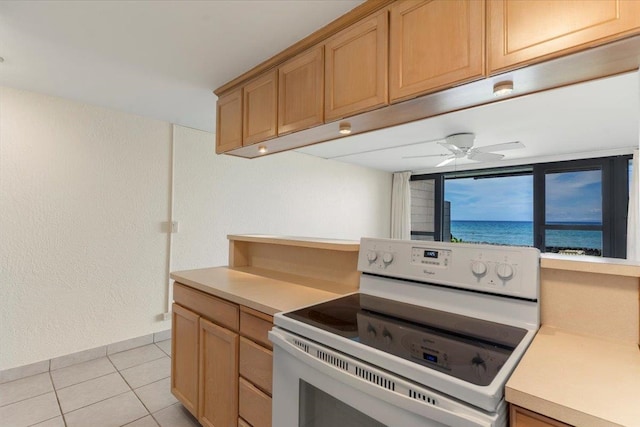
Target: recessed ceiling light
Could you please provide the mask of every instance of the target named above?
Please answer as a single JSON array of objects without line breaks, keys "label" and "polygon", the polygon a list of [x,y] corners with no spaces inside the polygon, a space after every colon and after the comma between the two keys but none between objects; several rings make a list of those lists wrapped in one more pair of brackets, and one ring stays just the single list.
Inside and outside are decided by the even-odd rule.
[{"label": "recessed ceiling light", "polygon": [[351,132],[351,126],[349,122],[343,122],[339,124],[339,133],[343,135],[349,135]]},{"label": "recessed ceiling light", "polygon": [[266,146],[262,145],[258,147],[258,151],[260,154],[264,154],[268,152],[268,148]]},{"label": "recessed ceiling light", "polygon": [[494,96],[498,97],[499,96],[504,96],[512,93],[514,89],[514,86],[512,81],[505,81],[497,83],[496,83],[493,88],[493,92]]}]

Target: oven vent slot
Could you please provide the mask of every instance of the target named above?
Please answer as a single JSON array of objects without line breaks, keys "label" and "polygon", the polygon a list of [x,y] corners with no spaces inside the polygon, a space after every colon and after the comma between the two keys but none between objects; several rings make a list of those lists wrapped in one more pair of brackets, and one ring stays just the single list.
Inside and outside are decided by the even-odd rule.
[{"label": "oven vent slot", "polygon": [[388,390],[395,391],[395,382],[376,374],[369,371],[369,370],[358,367],[356,367],[355,372],[357,376],[367,381],[375,384]]},{"label": "oven vent slot", "polygon": [[307,353],[309,353],[309,345],[296,339],[293,339],[294,344],[301,349]]},{"label": "oven vent slot", "polygon": [[326,353],[320,350],[316,350],[317,354],[317,357],[325,362],[341,369],[347,371],[349,370],[349,366],[348,362],[332,355]]},{"label": "oven vent slot", "polygon": [[412,389],[409,389],[409,396],[413,399],[420,400],[428,403],[432,405],[436,405],[437,404],[435,399],[428,396],[422,393],[416,391]]}]

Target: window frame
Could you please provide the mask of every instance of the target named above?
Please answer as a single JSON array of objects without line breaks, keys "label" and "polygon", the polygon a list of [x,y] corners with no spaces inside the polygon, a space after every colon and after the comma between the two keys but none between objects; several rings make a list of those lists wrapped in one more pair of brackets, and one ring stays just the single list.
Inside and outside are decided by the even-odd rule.
[{"label": "window frame", "polygon": [[[446,179],[459,178],[474,178],[478,179],[532,174],[533,182],[533,245],[545,253],[545,231],[554,229],[565,230],[602,230],[602,257],[626,258],[627,217],[629,190],[628,171],[631,154],[623,155],[551,162],[496,168],[412,175],[411,181],[434,179],[434,232],[411,232],[411,236],[424,235],[433,235],[434,240],[442,241],[444,197],[444,184]],[[587,170],[601,170],[602,212],[602,225],[546,224],[545,177],[547,173],[577,172]]]}]

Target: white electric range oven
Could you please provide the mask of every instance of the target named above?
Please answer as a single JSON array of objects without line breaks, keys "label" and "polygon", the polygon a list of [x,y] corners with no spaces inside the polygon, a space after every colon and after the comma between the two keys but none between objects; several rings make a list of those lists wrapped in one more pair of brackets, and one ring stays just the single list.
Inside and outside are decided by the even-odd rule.
[{"label": "white electric range oven", "polygon": [[533,248],[362,238],[357,268],[362,272],[359,292],[323,303],[275,315],[275,328],[268,334],[274,345],[273,398],[273,427],[371,427],[384,426],[411,427],[416,426],[497,427],[507,425],[507,408],[504,398],[504,385],[539,328],[539,251]]}]

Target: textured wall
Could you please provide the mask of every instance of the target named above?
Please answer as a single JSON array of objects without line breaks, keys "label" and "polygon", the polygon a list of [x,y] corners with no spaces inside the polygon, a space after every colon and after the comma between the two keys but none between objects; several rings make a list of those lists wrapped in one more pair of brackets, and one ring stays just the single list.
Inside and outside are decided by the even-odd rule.
[{"label": "textured wall", "polygon": [[177,127],[175,151],[175,200],[174,219],[180,221],[180,232],[174,235],[172,271],[226,264],[228,259],[227,234],[273,234],[351,239],[363,237],[389,237],[391,174],[293,152],[283,153],[252,160],[213,154],[214,135],[192,129]]},{"label": "textured wall", "polygon": [[168,328],[155,321],[155,316],[164,311],[163,287],[166,280],[167,235],[161,232],[161,222],[168,219],[171,124],[156,121],[24,91],[1,88],[0,98],[0,370],[53,357]]},{"label": "textured wall", "polygon": [[[169,254],[169,238],[160,225],[169,219],[172,129],[170,124],[43,95],[0,87],[0,371],[169,328],[169,322],[158,321],[158,315],[165,311]],[[253,161],[213,155],[213,134],[176,127],[175,152],[175,219],[180,221],[180,232],[174,235],[171,270],[226,264],[227,256],[227,233],[273,233],[359,239],[360,235],[388,236],[391,175],[291,152]]]}]

